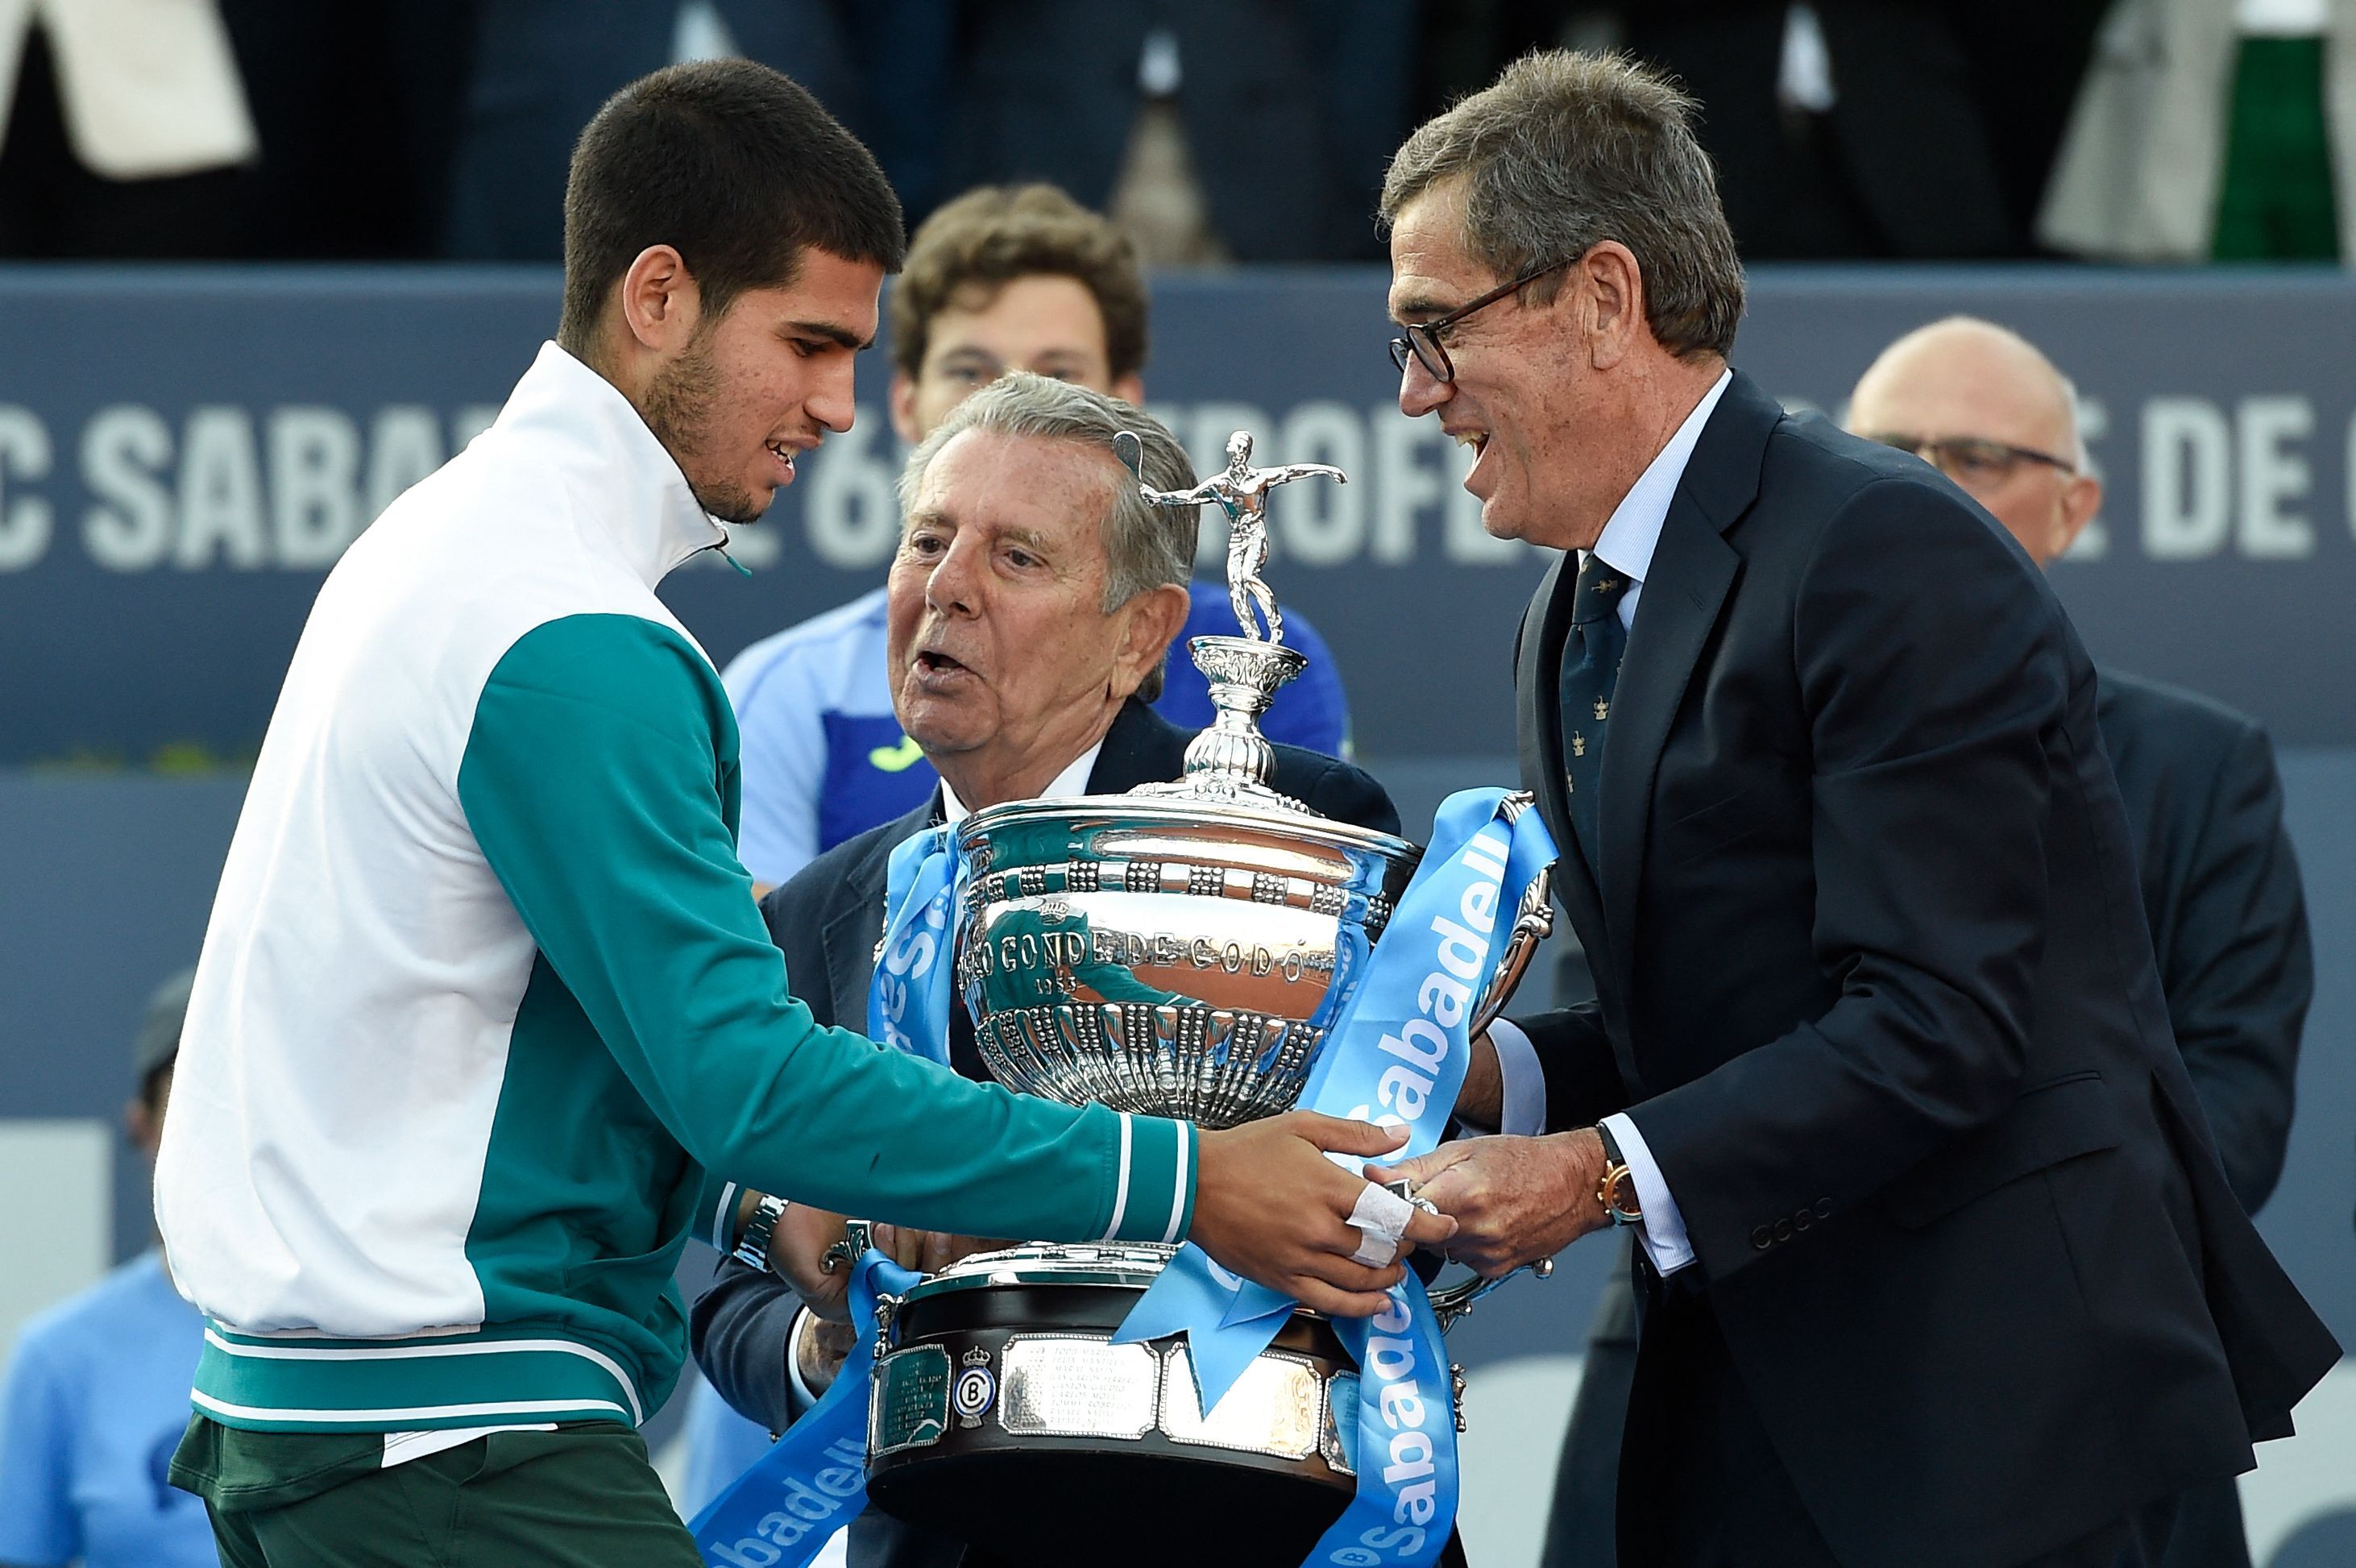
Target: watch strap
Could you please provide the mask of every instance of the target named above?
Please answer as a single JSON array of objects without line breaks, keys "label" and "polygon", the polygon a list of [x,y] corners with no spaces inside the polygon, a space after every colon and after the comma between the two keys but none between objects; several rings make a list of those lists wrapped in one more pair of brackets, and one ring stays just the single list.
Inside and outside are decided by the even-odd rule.
[{"label": "watch strap", "polygon": [[1606,1122],[1599,1122],[1596,1128],[1606,1155],[1607,1165],[1618,1166],[1625,1165],[1626,1162],[1614,1134]]},{"label": "watch strap", "polygon": [[757,1195],[755,1203],[730,1255],[736,1261],[766,1273],[771,1269],[769,1253],[776,1226],[787,1207],[787,1200],[764,1193]]}]

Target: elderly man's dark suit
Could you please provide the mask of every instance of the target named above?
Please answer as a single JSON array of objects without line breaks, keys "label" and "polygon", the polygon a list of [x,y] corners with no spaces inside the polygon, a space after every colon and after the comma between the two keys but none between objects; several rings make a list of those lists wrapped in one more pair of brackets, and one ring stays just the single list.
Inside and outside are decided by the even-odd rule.
[{"label": "elderly man's dark suit", "polygon": [[[2100,674],[2096,717],[2130,822],[2145,910],[2172,1030],[2234,1195],[2254,1215],[2276,1186],[2288,1141],[2302,1025],[2313,993],[2313,965],[2300,877],[2283,822],[2283,793],[2266,736],[2254,719],[2202,697],[2114,671]],[[1610,1281],[1590,1334],[1580,1388],[1562,1455],[1544,1561],[1559,1568],[1609,1568],[1620,1442],[1636,1353],[1637,1320],[1632,1283],[1624,1273]],[[2233,1482],[2222,1479],[2186,1497],[2166,1562],[2182,1568],[2224,1568],[2249,1562]],[[1574,983],[1592,994],[1581,954]]]},{"label": "elderly man's dark suit", "polygon": [[2145,929],[2126,821],[2096,726],[2094,674],[2049,587],[2017,547],[1929,467],[1782,409],[1739,374],[1708,423],[1666,515],[1612,699],[1592,868],[1569,822],[1558,676],[1569,630],[1570,569],[1559,562],[1534,599],[1516,658],[1523,771],[1564,851],[1557,884],[1594,971],[1598,1003],[1524,1020],[1547,1070],[1549,1125],[1573,1128],[1629,1107],[1684,1219],[1698,1261],[1665,1283],[1644,1270],[1644,1338],[1621,1480],[1622,1562],[1725,1552],[1724,1561],[1991,1568],[2056,1552],[2193,1484],[2249,1466],[2252,1440],[2287,1432],[2289,1409],[2335,1359],[2338,1348],[2258,1238],[2230,1189],[2171,1036]]},{"label": "elderly man's dark suit", "polygon": [[[938,792],[909,815],[848,840],[819,857],[761,902],[768,930],[784,953],[789,986],[821,1024],[864,1026],[875,947],[883,933],[888,856],[910,834],[940,821]],[[691,1326],[692,1353],[715,1389],[740,1412],[777,1431],[790,1423],[783,1349],[798,1301],[778,1278],[729,1260],[693,1305]],[[1380,785],[1361,769],[1321,754],[1279,745],[1271,785],[1326,816],[1387,833],[1398,831],[1398,814]],[[1133,698],[1117,714],[1088,778],[1089,793],[1120,793],[1139,784],[1178,779],[1191,733],[1172,725]],[[993,1560],[949,1537],[916,1529],[871,1510],[852,1526],[852,1568],[977,1568]],[[969,1078],[990,1078],[975,1049],[970,1021],[960,1007],[952,1013],[952,1064]],[[1037,1563],[1057,1561],[1044,1530]],[[1082,1560],[1099,1554],[1101,1542],[1088,1543]],[[1224,1561],[1242,1562],[1226,1549]]]}]

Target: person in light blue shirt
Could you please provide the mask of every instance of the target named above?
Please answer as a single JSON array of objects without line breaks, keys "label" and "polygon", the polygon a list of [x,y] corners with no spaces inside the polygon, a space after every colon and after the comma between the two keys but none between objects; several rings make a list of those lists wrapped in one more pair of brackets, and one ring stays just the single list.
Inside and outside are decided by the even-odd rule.
[{"label": "person in light blue shirt", "polygon": [[[971,190],[937,211],[913,236],[905,267],[890,295],[895,370],[891,391],[892,420],[904,441],[919,442],[958,402],[1011,369],[1026,369],[1141,404],[1147,342],[1145,284],[1131,244],[1101,218],[1049,186]],[[742,789],[739,855],[760,891],[783,883],[822,851],[905,813],[929,796],[938,779],[894,717],[884,644],[884,591],[881,588],[751,645],[722,672],[739,722]],[[1283,608],[1287,641],[1309,657],[1308,670],[1279,693],[1259,726],[1269,740],[1342,757],[1347,754],[1347,706],[1336,664],[1315,630],[1290,605]],[[1206,727],[1215,717],[1206,682],[1183,652],[1192,637],[1240,634],[1224,585],[1196,584],[1160,692],[1140,691],[1163,718],[1183,729]]]},{"label": "person in light blue shirt", "polygon": [[[202,1316],[175,1290],[160,1248],[152,1248],[28,1323],[18,1341],[0,1402],[0,1563],[13,1568],[215,1568],[219,1559],[205,1505],[168,1481],[168,1463],[188,1422],[191,1376],[202,1348]],[[192,970],[167,981],[151,1002],[134,1051],[140,1093],[125,1112],[126,1131],[152,1161],[161,1130]]]}]

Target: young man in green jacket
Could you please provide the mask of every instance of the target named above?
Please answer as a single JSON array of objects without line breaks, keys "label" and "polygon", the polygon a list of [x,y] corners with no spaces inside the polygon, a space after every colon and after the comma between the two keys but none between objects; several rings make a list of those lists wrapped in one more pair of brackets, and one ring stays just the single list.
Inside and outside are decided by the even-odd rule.
[{"label": "young man in green jacket", "polygon": [[[733,60],[669,69],[623,90],[584,133],[567,191],[564,319],[488,432],[390,508],[328,576],[291,664],[231,847],[199,964],[158,1176],[158,1212],[177,1281],[209,1320],[174,1480],[206,1498],[230,1564],[691,1564],[697,1559],[632,1430],[668,1395],[682,1359],[685,1320],[670,1275],[688,1234],[725,1235],[738,1183],[819,1207],[944,1231],[1002,1230],[1054,1240],[1192,1238],[1231,1267],[1333,1312],[1372,1312],[1398,1271],[1353,1261],[1365,1238],[1346,1221],[1366,1185],[1323,1156],[1388,1153],[1387,1133],[1304,1114],[1227,1131],[1017,1097],[810,1020],[765,931],[735,853],[737,730],[715,671],[653,590],[667,571],[760,517],[803,453],[852,421],[852,359],[874,334],[880,283],[904,249],[898,206],[868,154],[798,87],[766,68]],[[1424,1217],[1408,1237],[1437,1240],[1452,1224]]]}]

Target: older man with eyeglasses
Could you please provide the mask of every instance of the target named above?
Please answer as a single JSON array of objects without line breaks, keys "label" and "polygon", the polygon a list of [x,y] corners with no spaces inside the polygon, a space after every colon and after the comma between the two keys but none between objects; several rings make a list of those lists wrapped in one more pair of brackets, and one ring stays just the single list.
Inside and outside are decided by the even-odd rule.
[{"label": "older man with eyeglasses", "polygon": [[1461,1139],[1398,1168],[1459,1225],[1451,1253],[1494,1275],[1612,1224],[1634,1236],[1641,1337],[1618,1473],[1620,1562],[1703,1568],[2099,1568],[2162,1563],[2183,1488],[2244,1470],[2339,1354],[2229,1191],[2169,1025],[2137,897],[2130,829],[2097,731],[2094,671],[2048,585],[1958,490],[1916,461],[1783,408],[1729,362],[1745,288],[1689,98],[1626,59],[1539,52],[1414,133],[1386,177],[1402,408],[1477,451],[1465,480],[1488,532],[1559,552],[1522,621],[1515,671],[1523,776],[1561,848],[1554,882],[1595,972],[1596,1002],[1495,1023],[1458,1111],[1490,1126],[1535,1074],[1547,1135]]},{"label": "older man with eyeglasses", "polygon": [[[2095,718],[2127,812],[2147,916],[2172,1030],[2236,1197],[2254,1214],[2274,1189],[2286,1150],[2302,1025],[2313,993],[2313,970],[2299,875],[2282,822],[2282,791],[2265,735],[2254,720],[2192,694],[2107,670],[2101,674]],[[2090,471],[2071,383],[2031,343],[2000,326],[1958,316],[1913,330],[1887,348],[1855,387],[1847,420],[1851,431],[1926,459],[1990,512],[2041,567],[2065,552],[2100,509],[2104,488]],[[1599,1308],[1557,1487],[1547,1563],[1596,1562],[1612,1542],[1617,1425],[1626,1417],[1637,1337],[1635,1299],[1624,1282],[1617,1282]],[[2169,1568],[2246,1568],[2248,1558],[2236,1487],[2218,1479],[2182,1494],[2164,1561]]]}]

